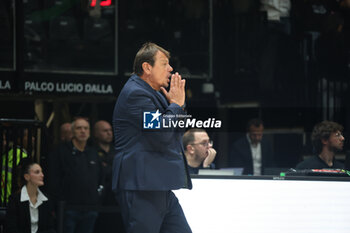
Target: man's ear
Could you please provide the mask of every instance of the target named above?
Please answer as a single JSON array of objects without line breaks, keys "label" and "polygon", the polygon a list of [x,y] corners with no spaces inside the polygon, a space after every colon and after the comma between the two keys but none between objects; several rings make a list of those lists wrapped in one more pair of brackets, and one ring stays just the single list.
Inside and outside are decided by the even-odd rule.
[{"label": "man's ear", "polygon": [[191,154],[192,154],[194,150],[193,151],[193,146],[189,144],[186,146],[186,150]]},{"label": "man's ear", "polygon": [[142,65],[143,70],[145,74],[149,75],[151,73],[152,67],[149,63],[145,62],[143,62]]}]

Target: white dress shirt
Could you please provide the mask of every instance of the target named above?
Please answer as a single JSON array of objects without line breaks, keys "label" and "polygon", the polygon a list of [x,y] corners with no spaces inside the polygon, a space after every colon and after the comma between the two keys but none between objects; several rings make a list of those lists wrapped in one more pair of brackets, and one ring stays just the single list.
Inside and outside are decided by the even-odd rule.
[{"label": "white dress shirt", "polygon": [[262,164],[261,160],[262,156],[261,151],[261,145],[260,141],[257,145],[253,145],[250,138],[248,134],[247,133],[247,138],[250,145],[251,152],[252,152],[253,170],[253,175],[261,175],[261,168]]},{"label": "white dress shirt", "polygon": [[281,17],[289,17],[290,14],[291,4],[290,0],[260,0],[261,4],[261,11],[266,11],[267,13],[268,20],[275,21],[279,21]]},{"label": "white dress shirt", "polygon": [[29,201],[30,220],[31,222],[31,233],[36,233],[38,229],[39,213],[38,207],[44,202],[42,201],[46,201],[48,200],[46,196],[38,189],[38,191],[37,202],[33,205],[31,201],[30,200],[26,186],[27,185],[24,185],[21,190],[21,194],[20,201],[22,202]]}]

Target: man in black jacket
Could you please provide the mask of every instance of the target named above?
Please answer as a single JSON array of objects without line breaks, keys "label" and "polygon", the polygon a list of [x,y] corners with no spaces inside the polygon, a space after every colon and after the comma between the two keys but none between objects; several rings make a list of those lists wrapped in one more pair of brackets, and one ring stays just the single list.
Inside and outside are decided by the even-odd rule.
[{"label": "man in black jacket", "polygon": [[344,164],[336,160],[335,159],[335,154],[343,149],[345,137],[342,134],[343,126],[335,122],[327,121],[323,121],[315,126],[312,133],[311,137],[312,143],[316,151],[316,155],[313,156],[299,163],[296,167],[296,169],[320,169],[325,168],[342,169],[344,168]]},{"label": "man in black jacket", "polygon": [[232,147],[229,157],[229,167],[240,167],[244,168],[243,174],[250,175],[262,175],[265,167],[273,167],[273,157],[272,146],[266,141],[263,138],[264,125],[262,119],[251,119],[247,124],[247,132],[245,136],[235,141]]},{"label": "man in black jacket", "polygon": [[[109,122],[102,120],[95,122],[93,135],[94,135],[95,148],[97,149],[99,157],[101,161],[104,175],[104,190],[101,204],[109,206],[116,206],[118,205],[115,199],[114,194],[112,191],[112,166],[114,157],[116,153],[113,143],[113,133],[111,124]],[[104,212],[100,212],[95,224],[95,233],[113,233],[124,232],[121,214],[113,212],[112,213]]]},{"label": "man in black jacket", "polygon": [[89,122],[83,118],[78,118],[72,122],[73,137],[71,141],[62,144],[50,155],[49,162],[49,191],[56,202],[63,201],[67,204],[64,215],[64,222],[63,231],[66,233],[89,233],[93,232],[94,224],[97,216],[97,212],[88,210],[80,211],[77,206],[84,206],[82,207],[97,205],[99,202],[99,192],[103,188],[102,183],[103,177],[101,167],[101,163],[98,157],[98,154],[95,148],[87,145],[87,141],[90,136],[90,129]]}]

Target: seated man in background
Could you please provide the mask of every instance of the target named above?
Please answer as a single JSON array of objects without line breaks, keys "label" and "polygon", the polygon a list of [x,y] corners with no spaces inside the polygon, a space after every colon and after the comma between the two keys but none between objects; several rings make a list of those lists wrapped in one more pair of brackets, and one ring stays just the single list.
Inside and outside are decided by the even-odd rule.
[{"label": "seated man in background", "polygon": [[216,154],[216,150],[212,148],[213,144],[208,135],[206,131],[202,129],[189,129],[183,136],[183,143],[185,154],[188,164],[188,169],[190,174],[198,174],[199,169],[207,168],[214,169],[215,167],[213,162],[215,158]]},{"label": "seated man in background", "polygon": [[235,141],[230,152],[229,157],[229,167],[240,167],[244,168],[243,174],[248,175],[262,175],[264,168],[269,167],[274,167],[273,155],[272,150],[272,146],[265,140],[263,138],[264,125],[262,120],[256,118],[248,121],[247,126],[247,132],[245,136]]},{"label": "seated man in background", "polygon": [[344,164],[336,160],[335,159],[335,154],[343,149],[344,141],[345,139],[342,134],[343,126],[335,122],[329,121],[324,121],[315,125],[312,133],[311,138],[312,143],[316,151],[316,155],[313,156],[297,164],[296,169],[308,169],[337,168],[341,169],[344,168]]}]

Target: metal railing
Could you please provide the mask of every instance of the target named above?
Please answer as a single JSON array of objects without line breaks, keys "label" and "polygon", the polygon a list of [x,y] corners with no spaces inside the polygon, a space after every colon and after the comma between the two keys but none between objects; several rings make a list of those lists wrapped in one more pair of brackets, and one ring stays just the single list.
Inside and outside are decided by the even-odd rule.
[{"label": "metal railing", "polygon": [[43,129],[46,129],[43,123],[37,120],[23,119],[8,119],[0,118],[0,150],[1,154],[0,158],[1,178],[1,190],[0,207],[6,207],[7,205],[9,195],[19,188],[17,182],[18,176],[16,170],[21,159],[27,157],[29,157],[40,164],[41,154],[43,150]]}]

